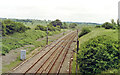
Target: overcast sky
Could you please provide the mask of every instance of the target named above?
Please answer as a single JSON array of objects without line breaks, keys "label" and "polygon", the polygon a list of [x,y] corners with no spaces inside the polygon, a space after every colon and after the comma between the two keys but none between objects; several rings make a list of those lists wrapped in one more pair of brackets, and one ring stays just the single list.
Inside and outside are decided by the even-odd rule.
[{"label": "overcast sky", "polygon": [[108,21],[110,21],[113,17],[113,19],[117,19],[118,17],[118,1],[120,1],[120,0],[0,0],[0,17],[5,18],[12,18],[29,19],[38,19],[42,20],[46,19],[47,20],[51,20],[60,19],[62,21],[66,21],[83,22],[93,22],[102,23]]}]

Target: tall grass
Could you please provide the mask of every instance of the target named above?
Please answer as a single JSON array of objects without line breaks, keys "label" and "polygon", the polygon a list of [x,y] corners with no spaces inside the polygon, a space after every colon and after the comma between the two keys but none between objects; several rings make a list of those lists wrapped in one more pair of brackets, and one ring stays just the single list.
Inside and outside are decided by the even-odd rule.
[{"label": "tall grass", "polygon": [[[45,45],[45,40],[41,42],[42,41],[36,41],[37,39],[42,38],[46,36],[46,32],[45,31],[30,29],[32,30],[27,30],[26,32],[22,33],[14,33],[14,34],[3,37],[2,42],[3,42],[3,46],[2,49],[3,47],[2,51],[3,49],[2,53],[4,54],[9,52],[10,50],[15,49],[21,47],[23,47],[25,45],[33,45],[36,47],[34,48],[39,47]],[[48,36],[49,35],[52,35],[58,33],[59,33],[59,31],[55,31],[53,32],[49,32]]]}]

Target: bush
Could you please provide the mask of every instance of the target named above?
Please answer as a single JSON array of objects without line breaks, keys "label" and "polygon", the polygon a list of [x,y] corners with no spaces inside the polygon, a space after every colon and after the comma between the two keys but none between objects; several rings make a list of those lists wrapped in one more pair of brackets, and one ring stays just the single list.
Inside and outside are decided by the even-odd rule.
[{"label": "bush", "polygon": [[56,26],[60,26],[61,29],[62,27],[62,23],[59,19],[55,19],[57,20],[51,22],[50,25],[56,27]]},{"label": "bush", "polygon": [[39,25],[37,25],[35,29],[35,30],[39,30],[46,31],[47,30],[45,26]]},{"label": "bush", "polygon": [[88,28],[83,28],[81,33],[79,34],[79,38],[80,37],[92,31]]},{"label": "bush", "polygon": [[96,25],[96,28],[100,28],[101,26],[100,25]]},{"label": "bush", "polygon": [[120,55],[119,57],[120,53],[119,50],[118,41],[112,40],[111,37],[103,36],[99,36],[97,37],[92,39],[85,43],[80,47],[82,47],[80,52],[79,53],[78,60],[80,71],[81,73],[86,74],[96,74],[101,72],[102,71],[107,70],[113,68],[117,68],[115,69],[119,68],[118,63],[119,65]]},{"label": "bush", "polygon": [[108,29],[116,29],[116,27],[110,23],[109,22],[105,22],[102,26],[103,28]]},{"label": "bush", "polygon": [[2,34],[3,36],[15,33],[16,32],[21,32],[19,33],[24,32],[28,29],[30,29],[30,28],[25,26],[21,23],[12,21],[8,19],[9,20],[4,20],[2,23]]},{"label": "bush", "polygon": [[36,25],[38,26],[34,29],[37,30],[47,31],[47,27],[48,27],[49,32],[50,31],[54,31],[59,30],[60,32],[60,27],[58,26],[55,27],[51,25],[49,25],[46,27],[41,25]]},{"label": "bush", "polygon": [[78,25],[75,23],[73,23],[69,25],[70,28],[74,28]]},{"label": "bush", "polygon": [[5,55],[5,53],[9,53],[10,50],[9,47],[8,47],[4,45],[2,47],[2,55]]},{"label": "bush", "polygon": [[56,28],[53,26],[48,26],[48,30],[51,31],[56,31]]}]

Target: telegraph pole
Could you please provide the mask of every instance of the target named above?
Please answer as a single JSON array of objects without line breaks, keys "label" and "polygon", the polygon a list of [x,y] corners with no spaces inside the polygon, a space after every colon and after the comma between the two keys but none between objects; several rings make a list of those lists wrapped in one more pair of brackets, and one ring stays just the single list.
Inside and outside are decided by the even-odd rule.
[{"label": "telegraph pole", "polygon": [[77,75],[78,71],[78,56],[79,46],[78,33],[78,28],[77,30],[77,47],[76,60],[76,75]]},{"label": "telegraph pole", "polygon": [[64,22],[63,29],[63,36],[64,34],[65,30],[64,32],[65,26],[64,28],[65,23]]},{"label": "telegraph pole", "polygon": [[47,28],[47,32],[46,41],[46,45],[48,45],[48,26]]}]

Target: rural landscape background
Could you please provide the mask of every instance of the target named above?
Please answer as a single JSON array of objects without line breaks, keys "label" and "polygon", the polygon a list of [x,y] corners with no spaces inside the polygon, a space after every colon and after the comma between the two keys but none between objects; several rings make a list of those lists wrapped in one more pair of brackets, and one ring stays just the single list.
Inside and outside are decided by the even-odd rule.
[{"label": "rural landscape background", "polygon": [[[68,8],[67,3],[69,3],[70,2],[58,1],[59,2],[52,0],[54,1],[49,2],[45,1],[41,1],[45,4],[38,6],[40,5],[36,3],[40,1],[34,2],[37,4],[30,5],[30,4],[35,1],[30,0],[31,3],[27,5],[26,3],[26,6],[23,2],[23,6],[14,4],[17,7],[13,7],[15,6],[11,4],[9,9],[3,10],[4,11],[0,17],[0,31],[1,35],[0,44],[2,61],[0,61],[2,68],[0,69],[2,69],[0,73],[8,73],[21,63],[23,62],[20,58],[20,50],[26,50],[26,59],[28,59],[33,56],[46,46],[73,31],[78,31],[79,50],[77,54],[76,52],[77,46],[77,40],[76,42],[75,40],[76,44],[74,47],[74,49],[71,73],[76,73],[76,61],[77,59],[78,68],[77,73],[81,74],[82,75],[89,75],[87,74],[99,75],[104,74],[102,75],[109,74],[120,75],[120,48],[119,42],[120,42],[118,38],[119,37],[119,33],[120,25],[117,13],[118,5],[118,1],[114,2],[113,1],[115,0],[110,0],[110,3],[103,3],[104,8],[103,6],[102,8],[102,0],[100,1],[101,5],[101,7],[98,6],[99,2],[94,1],[96,0],[90,1],[91,5],[89,5],[85,6],[87,4],[89,4],[88,0],[85,2],[80,1],[76,0],[76,2],[73,2],[73,0],[70,1],[71,7],[72,8]],[[3,13],[6,11],[12,9],[14,9],[12,15],[11,12],[7,12],[10,14],[7,15]],[[17,12],[18,8],[22,10],[23,9],[19,8],[20,6],[24,9],[24,14],[23,11]],[[48,44],[46,38],[47,34],[47,27],[48,29]],[[52,7],[49,9],[47,5],[45,7],[46,3]],[[37,11],[40,13],[35,12],[37,8],[42,9]],[[51,10],[49,14],[51,16],[47,16],[49,11],[47,9]],[[84,7],[79,7],[79,3],[83,6]],[[108,9],[109,6],[114,8]],[[59,3],[63,2],[64,2],[63,5]],[[82,5],[81,3],[87,3],[84,5],[85,4]],[[98,10],[98,7],[102,9]],[[97,9],[92,11],[91,9]],[[30,15],[26,15],[27,12]],[[112,3],[116,5],[111,5]],[[3,5],[4,7],[4,4],[0,5],[2,6]],[[96,8],[93,6],[96,5]],[[94,3],[94,5],[92,5],[91,4]],[[28,9],[28,7],[30,8],[32,9]],[[60,9],[57,7],[61,7]],[[114,9],[115,7],[115,10],[111,10]],[[46,11],[43,10],[45,9]],[[67,12],[69,11],[70,13]],[[19,13],[21,12],[22,14]],[[45,12],[46,14],[43,13]],[[38,15],[41,14],[43,15]],[[60,17],[63,16],[65,17]]]}]

